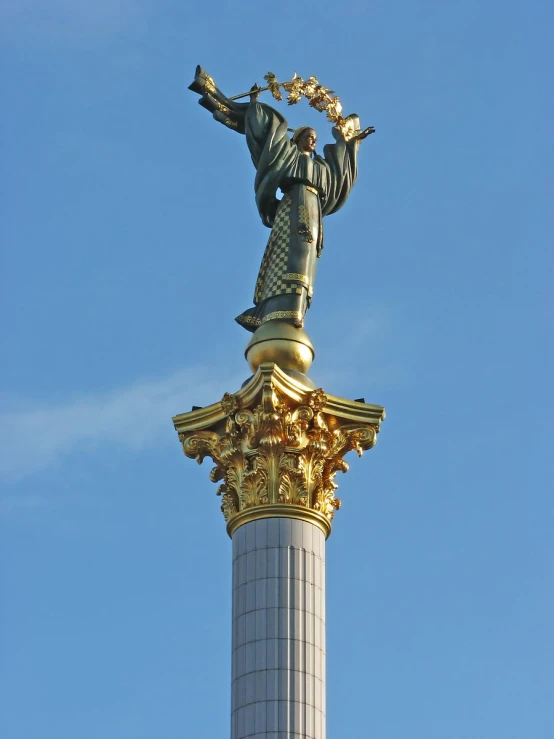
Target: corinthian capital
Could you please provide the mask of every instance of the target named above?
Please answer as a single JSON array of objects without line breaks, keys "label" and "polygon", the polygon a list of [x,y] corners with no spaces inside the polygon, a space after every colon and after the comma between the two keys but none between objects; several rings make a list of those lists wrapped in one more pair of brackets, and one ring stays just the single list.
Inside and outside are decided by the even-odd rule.
[{"label": "corinthian capital", "polygon": [[327,395],[323,390],[313,390],[292,379],[272,363],[263,363],[248,383],[236,394],[225,394],[221,402],[177,416],[173,420],[186,456],[201,462],[208,456],[215,465],[210,473],[210,480],[221,483],[216,493],[222,496],[222,509],[230,536],[242,523],[259,518],[281,516],[311,520],[329,536],[334,512],[341,506],[336,494],[335,473],[349,470],[344,457],[348,451],[355,451],[359,456],[374,445],[385,410],[381,407]]}]

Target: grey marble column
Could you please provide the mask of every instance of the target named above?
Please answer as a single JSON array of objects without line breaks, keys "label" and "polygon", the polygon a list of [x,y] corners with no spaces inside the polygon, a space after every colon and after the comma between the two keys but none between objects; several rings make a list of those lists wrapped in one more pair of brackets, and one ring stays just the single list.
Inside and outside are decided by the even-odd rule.
[{"label": "grey marble column", "polygon": [[233,534],[233,565],[232,704],[231,737],[237,739],[325,739],[325,536],[315,524],[289,518],[267,518],[241,525]]}]

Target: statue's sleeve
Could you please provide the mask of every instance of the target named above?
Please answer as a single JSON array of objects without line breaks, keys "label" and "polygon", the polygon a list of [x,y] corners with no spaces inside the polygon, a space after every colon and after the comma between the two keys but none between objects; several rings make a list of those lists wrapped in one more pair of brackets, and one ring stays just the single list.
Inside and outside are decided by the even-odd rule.
[{"label": "statue's sleeve", "polygon": [[274,218],[279,201],[276,197],[277,190],[283,178],[283,174],[294,162],[296,148],[292,144],[287,132],[287,121],[279,112],[269,106],[253,100],[247,103],[237,103],[227,98],[204,69],[198,65],[196,69],[195,77],[189,89],[200,95],[200,105],[210,111],[216,120],[231,129],[246,135],[247,144],[256,170],[255,186],[257,207],[263,222],[267,227],[272,227]]},{"label": "statue's sleeve", "polygon": [[278,163],[291,145],[287,132],[287,121],[279,112],[269,106],[253,100],[247,108],[245,123],[247,142],[256,170],[266,169]]},{"label": "statue's sleeve", "polygon": [[[336,212],[344,205],[357,178],[357,157],[360,141],[353,139],[347,141],[339,129],[333,128],[333,134],[336,140],[336,144],[329,144],[324,147],[324,162],[328,171],[328,183],[322,205],[322,214],[326,216]],[[355,116],[348,116],[354,120],[355,128],[359,129],[359,119]]]},{"label": "statue's sleeve", "polygon": [[245,118],[249,105],[248,103],[238,103],[233,101],[226,97],[222,91],[216,86],[212,77],[201,67],[197,66],[194,79],[189,89],[201,96],[199,102],[200,105],[211,112],[215,120],[229,128],[243,134],[245,133]]},{"label": "statue's sleeve", "polygon": [[283,180],[283,173],[287,172],[294,161],[295,149],[287,133],[287,121],[279,112],[267,105],[252,100],[246,113],[245,128],[247,143],[256,170],[255,187],[257,207],[263,222],[267,227],[272,227],[275,214],[279,201],[276,196],[277,190]]}]

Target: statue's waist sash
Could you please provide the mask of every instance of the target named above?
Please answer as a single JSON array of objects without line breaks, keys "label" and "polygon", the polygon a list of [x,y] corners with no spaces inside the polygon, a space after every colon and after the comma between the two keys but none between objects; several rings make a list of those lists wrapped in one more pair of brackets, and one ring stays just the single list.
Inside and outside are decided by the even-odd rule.
[{"label": "statue's waist sash", "polygon": [[287,186],[280,188],[284,194],[290,193],[295,187],[303,188],[307,191],[317,196],[321,193],[315,187],[306,184],[302,182],[294,182]]}]

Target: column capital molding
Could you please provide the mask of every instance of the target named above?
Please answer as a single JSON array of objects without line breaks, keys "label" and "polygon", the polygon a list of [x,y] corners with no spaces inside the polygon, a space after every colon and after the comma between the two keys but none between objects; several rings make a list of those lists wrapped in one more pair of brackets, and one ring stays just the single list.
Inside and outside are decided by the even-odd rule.
[{"label": "column capital molding", "polygon": [[341,502],[335,495],[337,487],[335,476],[338,471],[346,472],[349,466],[343,458],[348,451],[355,451],[360,455],[375,445],[381,422],[386,417],[383,407],[329,395],[321,389],[313,389],[290,377],[275,364],[269,362],[261,364],[253,377],[235,394],[226,393],[217,403],[174,417],[173,421],[185,455],[202,463],[207,456],[216,464],[209,474],[213,482],[221,482],[216,494],[223,496],[221,509],[225,518],[229,535],[239,526],[252,520],[274,516],[298,518],[311,521],[329,535],[334,514]]}]

